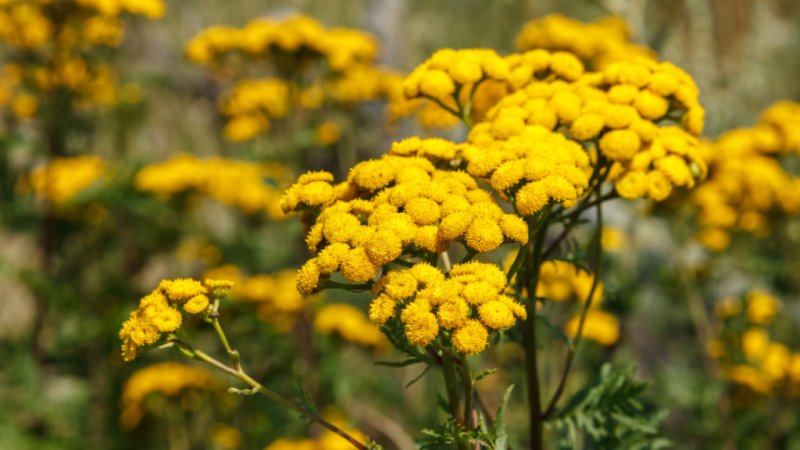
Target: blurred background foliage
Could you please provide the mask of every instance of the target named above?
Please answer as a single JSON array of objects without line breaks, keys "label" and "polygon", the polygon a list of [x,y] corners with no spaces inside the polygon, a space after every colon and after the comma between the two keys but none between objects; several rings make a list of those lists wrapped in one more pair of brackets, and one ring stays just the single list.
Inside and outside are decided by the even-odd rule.
[{"label": "blurred background foliage", "polygon": [[[755,124],[761,111],[779,99],[800,100],[800,4],[791,0],[698,0],[516,1],[388,0],[270,1],[168,0],[163,18],[127,22],[124,41],[110,60],[120,76],[120,99],[113,105],[66,117],[42,103],[43,122],[21,122],[6,110],[2,136],[0,232],[0,449],[264,448],[270,444],[300,445],[279,438],[308,438],[307,424],[263,399],[228,395],[222,375],[202,372],[191,385],[169,376],[193,366],[169,367],[157,362],[176,359],[172,351],[155,351],[129,365],[122,365],[117,329],[138,300],[163,278],[215,273],[235,277],[242,287],[222,315],[252,374],[280,392],[294,392],[298,378],[326,415],[367,433],[390,447],[408,448],[437,413],[432,401],[439,384],[427,378],[406,388],[420,373],[414,366],[396,369],[373,365],[394,357],[381,339],[353,344],[345,334],[316,322],[323,305],[336,302],[363,306],[368,297],[341,293],[310,301],[294,298],[293,275],[274,275],[307,259],[298,224],[231,208],[189,192],[162,199],[134,189],[134,178],[142,165],[164,161],[180,153],[252,160],[279,160],[296,173],[307,168],[336,170],[341,177],[351,161],[383,153],[392,141],[412,134],[429,135],[407,121],[385,128],[381,105],[368,104],[334,111],[346,137],[328,149],[313,140],[314,129],[308,123],[237,144],[225,139],[217,102],[223,87],[213,73],[187,60],[184,47],[198,32],[211,25],[241,26],[254,17],[305,13],[329,27],[346,26],[371,32],[380,44],[378,64],[406,74],[437,48],[489,47],[503,54],[514,51],[515,38],[526,22],[553,12],[587,22],[613,13],[628,22],[633,39],[689,72],[697,81],[707,113],[705,135],[714,138],[727,129]],[[589,343],[581,354],[579,378],[592,379],[603,360],[637,361],[639,375],[650,380],[652,402],[669,412],[662,426],[664,435],[680,448],[800,448],[796,393],[764,394],[752,385],[737,386],[720,378],[724,358],[707,349],[709,343],[738,345],[747,325],[741,313],[716,306],[719,299],[739,298],[739,311],[748,304],[747,293],[758,287],[783,300],[777,319],[766,324],[787,346],[798,342],[797,222],[788,218],[775,227],[771,238],[738,238],[726,253],[708,253],[691,240],[696,230],[685,207],[652,208],[638,203],[614,206],[609,215],[609,268],[604,276],[604,309],[614,312],[621,322],[619,344],[605,346]],[[38,201],[25,178],[30,170],[55,156],[96,155],[115,164],[100,167],[109,179],[64,204]],[[500,345],[484,366],[504,368],[478,385],[492,410],[522,359],[511,346]],[[54,153],[39,125],[47,122],[69,124],[61,149]],[[522,394],[511,402],[508,421],[512,433],[523,434]],[[321,449],[339,445],[314,427],[310,435]],[[277,193],[287,180],[272,172],[265,176]],[[198,330],[193,342],[214,347],[213,338]],[[556,383],[558,363],[551,366],[545,382]],[[6,64],[14,52],[4,46],[0,56]],[[362,326],[355,315],[348,330]],[[446,132],[463,139],[463,129]]]}]

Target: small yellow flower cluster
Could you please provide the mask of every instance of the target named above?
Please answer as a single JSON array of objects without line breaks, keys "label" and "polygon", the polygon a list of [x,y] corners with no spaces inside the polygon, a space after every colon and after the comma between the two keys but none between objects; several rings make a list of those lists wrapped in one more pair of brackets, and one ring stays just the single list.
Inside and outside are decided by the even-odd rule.
[{"label": "small yellow flower cluster", "polygon": [[716,140],[700,147],[704,150],[703,158],[708,162],[710,177],[693,193],[692,202],[699,208],[698,219],[701,229],[698,238],[703,245],[712,250],[721,251],[729,246],[732,231],[741,231],[761,236],[769,233],[769,216],[774,214],[791,216],[800,213],[800,178],[785,169],[783,163],[787,155],[800,154],[800,132],[797,125],[800,121],[800,103],[779,102],[763,112],[759,123],[755,127],[736,129],[725,133]]},{"label": "small yellow flower cluster", "polygon": [[111,17],[118,16],[124,13],[136,15],[141,15],[153,19],[158,19],[164,16],[165,10],[165,6],[162,0],[74,0],[79,4],[86,7],[91,7],[95,9],[104,16]]},{"label": "small yellow flower cluster", "polygon": [[202,31],[187,44],[186,53],[189,59],[198,64],[215,64],[227,54],[242,52],[251,56],[263,56],[274,58],[284,55],[295,55],[299,63],[304,58],[323,57],[333,71],[344,71],[354,65],[367,64],[373,61],[377,53],[378,47],[377,43],[371,35],[357,30],[345,28],[326,28],[316,20],[307,16],[295,15],[282,20],[274,20],[267,18],[256,18],[241,28],[217,26],[211,27]]},{"label": "small yellow flower cluster", "polygon": [[[574,81],[582,75],[584,70],[579,60],[570,53],[539,50],[502,57],[490,49],[470,49],[462,50],[442,49],[415,69],[403,82],[403,97],[393,97],[390,105],[390,113],[394,119],[417,112],[417,119],[427,128],[443,128],[453,126],[459,119],[451,113],[469,105],[470,119],[474,122],[482,121],[487,111],[505,96],[524,87],[533,81],[548,77]],[[424,99],[432,101],[425,101],[421,111],[419,102]]]},{"label": "small yellow flower cluster", "polygon": [[282,79],[272,78],[264,79],[245,79],[240,81],[223,93],[219,109],[228,119],[223,131],[224,137],[233,142],[241,142],[251,139],[267,130],[272,119],[285,117],[289,107],[290,85]]},{"label": "small yellow flower cluster", "polygon": [[107,169],[106,163],[100,157],[86,155],[84,156],[57,158],[46,165],[40,166],[32,170],[28,178],[20,187],[24,189],[28,183],[35,194],[41,198],[45,198],[57,204],[64,204],[102,179]]},{"label": "small yellow flower cluster", "polygon": [[272,186],[265,179],[274,180],[279,187],[285,185],[290,176],[288,169],[276,163],[269,164],[215,157],[202,159],[186,154],[180,154],[164,162],[147,165],[138,172],[134,181],[135,188],[140,191],[164,195],[172,195],[189,190],[195,190],[224,204],[236,207],[249,214],[266,212],[273,220],[285,217],[280,208],[281,188]]},{"label": "small yellow flower cluster", "polygon": [[743,333],[734,331],[733,335],[725,334],[725,327],[721,337],[710,342],[707,350],[712,357],[719,359],[726,376],[735,383],[746,386],[755,392],[764,395],[773,395],[783,391],[791,396],[800,395],[800,353],[793,352],[786,345],[770,340],[768,327],[774,323],[782,303],[775,297],[761,290],[753,290],[746,294],[744,303],[740,298],[730,297],[718,301],[715,308],[715,315],[724,323],[740,322],[743,318],[747,327]]},{"label": "small yellow flower cluster", "polygon": [[219,386],[219,382],[210,372],[201,368],[173,362],[164,362],[148,366],[134,373],[125,383],[122,390],[120,424],[127,429],[131,429],[137,426],[145,416],[146,410],[146,399],[151,395],[158,394],[169,397],[175,397],[185,392],[214,390]]},{"label": "small yellow flower cluster", "polygon": [[[571,262],[560,260],[549,260],[542,263],[540,270],[539,280],[536,291],[536,296],[554,301],[563,301],[574,298],[583,303],[587,301],[594,279],[593,274],[577,267]],[[592,298],[592,307],[598,307],[603,299],[604,290],[602,281],[598,281],[598,285]]]},{"label": "small yellow flower cluster", "polygon": [[345,304],[326,304],[316,311],[313,324],[316,331],[325,335],[335,334],[346,340],[366,347],[383,348],[387,346],[388,342],[377,326],[368,320],[367,316],[359,309],[351,305]]},{"label": "small yellow flower cluster", "polygon": [[539,19],[532,20],[526,24],[518,35],[516,40],[517,48],[521,50],[539,49],[568,51],[578,56],[588,67],[601,69],[614,62],[639,58],[654,58],[653,51],[643,46],[632,44],[629,40],[629,31],[627,25],[623,19],[613,16],[605,17],[591,23],[584,23],[556,14],[552,14]]},{"label": "small yellow flower cluster", "polygon": [[381,326],[393,318],[403,324],[406,338],[411,345],[427,346],[441,335],[449,340],[457,351],[464,354],[478,354],[487,346],[489,331],[506,329],[516,324],[518,319],[526,318],[525,307],[508,296],[503,295],[506,285],[505,273],[495,265],[477,262],[455,264],[446,275],[428,263],[419,263],[407,270],[397,270],[386,273],[373,287],[374,298],[369,311],[370,320]]},{"label": "small yellow flower cluster", "polygon": [[227,280],[219,280],[207,279],[201,282],[193,279],[176,279],[174,280],[163,280],[155,290],[141,299],[138,307],[123,324],[119,334],[122,343],[122,356],[124,361],[133,361],[144,346],[156,343],[161,337],[163,333],[174,333],[180,326],[183,319],[181,311],[190,315],[199,315],[207,312],[212,299],[221,298],[226,296],[233,283]]},{"label": "small yellow flower cluster", "polygon": [[719,319],[724,320],[739,316],[743,311],[749,324],[765,326],[773,323],[781,306],[780,302],[777,298],[770,294],[761,290],[754,290],[747,293],[744,309],[740,299],[735,297],[728,297],[717,302],[715,309],[715,314]]},{"label": "small yellow flower cluster", "polygon": [[0,7],[0,41],[10,47],[25,50],[9,60],[15,64],[5,66],[4,73],[10,68],[14,73],[13,77],[3,76],[0,82],[0,105],[8,104],[10,97],[5,91],[11,87],[7,80],[17,80],[13,84],[14,90],[19,90],[11,104],[14,114],[21,119],[35,116],[39,104],[49,100],[53,91],[64,90],[72,92],[76,106],[86,108],[95,105],[108,105],[116,102],[117,78],[114,69],[92,53],[103,47],[117,47],[121,42],[124,28],[123,14],[142,15],[152,19],[161,18],[165,8],[162,0],[72,0],[57,2],[38,0],[31,1],[1,2]]},{"label": "small yellow flower cluster", "polygon": [[[318,215],[305,215],[312,220],[306,239],[309,250],[318,254],[303,266],[298,274],[298,290],[305,295],[318,288],[321,278],[338,271],[348,280],[359,283],[368,282],[377,275],[381,267],[407,254],[413,256],[420,252],[439,253],[446,250],[450,242],[457,240],[473,251],[482,253],[494,250],[507,241],[526,243],[528,238],[527,224],[516,215],[504,213],[488,192],[479,188],[475,180],[464,172],[437,170],[431,162],[424,158],[387,155],[381,159],[362,162],[353,167],[346,182],[333,186],[331,174],[322,172],[304,174],[285,194],[282,203],[285,212],[322,210]],[[439,139],[420,140],[413,138],[396,144],[393,151],[397,154],[411,154],[417,149],[408,150],[419,145],[452,150],[452,143]]]},{"label": "small yellow flower cluster", "polygon": [[[263,449],[265,450],[349,450],[353,448],[351,444],[340,436],[332,431],[326,430],[316,438],[296,439],[281,438],[272,442]],[[338,411],[327,409],[323,417],[328,421],[360,442],[365,442],[368,440],[366,435],[349,425],[342,414]]]},{"label": "small yellow flower cluster", "polygon": [[[594,275],[584,270],[578,268],[570,262],[559,260],[549,260],[542,263],[535,296],[559,302],[571,299],[577,299],[580,303],[585,303],[589,297],[594,279]],[[604,291],[603,284],[599,279],[592,298],[591,308],[587,313],[582,334],[583,337],[593,340],[603,345],[608,346],[615,344],[619,339],[619,323],[617,318],[611,314],[598,308],[603,300]],[[580,315],[576,314],[565,324],[565,331],[568,335],[575,336],[579,325]]]},{"label": "small yellow flower cluster", "polygon": [[579,144],[538,125],[527,126],[520,122],[522,128],[507,139],[493,137],[504,136],[505,130],[501,130],[504,120],[494,122],[500,126],[485,127],[480,124],[474,128],[468,139],[472,145],[464,149],[463,156],[467,164],[467,172],[475,177],[488,179],[493,189],[512,198],[517,212],[522,216],[529,216],[540,211],[552,201],[571,207],[588,186],[589,157]]},{"label": "small yellow flower cluster", "polygon": [[[694,187],[695,179],[704,176],[706,166],[698,153],[696,136],[702,131],[704,112],[698,101],[698,90],[691,77],[673,65],[646,60],[613,63],[601,72],[586,73],[574,82],[552,81],[534,81],[523,89],[505,97],[487,114],[485,121],[476,125],[470,135],[470,141],[478,147],[520,135],[528,126],[540,126],[550,130],[560,131],[570,138],[600,152],[605,158],[613,163],[609,178],[613,180],[620,195],[626,198],[649,197],[655,200],[662,200],[669,196],[674,186]],[[681,126],[659,126],[664,121],[680,122]]]},{"label": "small yellow flower cluster", "polygon": [[313,18],[297,15],[281,21],[261,18],[253,20],[241,28],[216,26],[203,30],[186,47],[188,58],[199,64],[204,64],[221,73],[223,79],[238,78],[243,71],[241,56],[249,57],[245,64],[265,62],[270,66],[266,72],[281,77],[257,80],[247,79],[239,80],[229,89],[220,105],[221,112],[229,119],[224,131],[225,137],[234,142],[247,141],[267,131],[270,120],[283,117],[292,109],[317,110],[329,103],[346,107],[356,103],[398,96],[401,89],[402,77],[392,72],[373,65],[378,47],[374,38],[368,34],[354,29],[340,28],[327,29]]},{"label": "small yellow flower cluster", "polygon": [[262,274],[247,276],[238,267],[231,265],[225,265],[208,270],[203,274],[206,278],[231,280],[234,284],[228,296],[233,301],[239,300],[254,304],[258,316],[262,321],[272,324],[280,331],[287,331],[291,329],[298,315],[305,311],[309,300],[298,293],[295,287],[296,270],[285,270],[270,274]]},{"label": "small yellow flower cluster", "polygon": [[[582,338],[590,339],[604,346],[611,346],[617,343],[620,336],[619,321],[615,316],[608,312],[597,309],[590,309],[587,313],[582,332]],[[565,333],[573,337],[576,337],[581,315],[576,314],[569,320],[565,326]]]},{"label": "small yellow flower cluster", "polygon": [[492,80],[505,81],[509,76],[509,68],[505,60],[494,51],[489,49],[466,49],[462,50],[442,49],[433,54],[429,59],[418,66],[408,75],[403,83],[404,92],[407,99],[428,98],[440,103],[454,110],[458,109],[456,98],[463,106],[469,98],[470,92],[485,80]]},{"label": "small yellow flower cluster", "polygon": [[342,133],[341,127],[335,121],[325,121],[320,123],[315,130],[314,138],[317,145],[321,147],[328,147],[338,142],[341,137]]}]

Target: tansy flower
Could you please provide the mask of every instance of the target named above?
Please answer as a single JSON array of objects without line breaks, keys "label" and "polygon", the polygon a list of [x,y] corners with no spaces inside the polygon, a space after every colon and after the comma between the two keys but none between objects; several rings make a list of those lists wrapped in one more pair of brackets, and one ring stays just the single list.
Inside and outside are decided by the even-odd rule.
[{"label": "tansy flower", "polygon": [[122,341],[122,356],[124,361],[131,361],[138,355],[145,346],[156,343],[161,337],[162,333],[174,333],[182,323],[183,318],[180,311],[180,306],[186,313],[194,315],[206,311],[209,305],[209,299],[206,294],[210,292],[216,299],[224,297],[232,285],[232,281],[211,279],[201,281],[185,278],[172,280],[163,280],[155,290],[141,299],[138,307],[122,325],[119,336]]}]

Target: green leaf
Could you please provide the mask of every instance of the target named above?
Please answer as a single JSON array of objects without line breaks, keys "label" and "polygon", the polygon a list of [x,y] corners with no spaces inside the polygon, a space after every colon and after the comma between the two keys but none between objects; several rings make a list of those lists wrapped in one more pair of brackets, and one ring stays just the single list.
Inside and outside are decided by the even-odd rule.
[{"label": "green leaf", "polygon": [[479,382],[488,376],[496,372],[497,372],[498,368],[492,368],[490,369],[485,369],[481,371],[478,375],[473,378],[473,383]]},{"label": "green leaf", "polygon": [[512,383],[506,390],[503,396],[502,403],[498,408],[496,413],[495,422],[492,431],[494,442],[494,446],[495,450],[507,450],[507,445],[508,437],[505,422],[505,412],[512,392],[515,386]]},{"label": "green leaf", "polygon": [[670,442],[659,435],[658,426],[667,413],[651,406],[644,394],[647,383],[634,379],[635,367],[615,368],[606,363],[595,380],[572,396],[565,406],[553,416],[547,420],[546,425],[560,433],[562,438],[558,446],[562,449],[577,449],[580,443],[587,447],[605,450],[619,449],[644,450],[656,450],[670,446]]},{"label": "green leaf", "polygon": [[384,366],[393,367],[405,367],[411,365],[418,364],[423,362],[416,358],[411,358],[401,361],[377,361],[373,364]]}]

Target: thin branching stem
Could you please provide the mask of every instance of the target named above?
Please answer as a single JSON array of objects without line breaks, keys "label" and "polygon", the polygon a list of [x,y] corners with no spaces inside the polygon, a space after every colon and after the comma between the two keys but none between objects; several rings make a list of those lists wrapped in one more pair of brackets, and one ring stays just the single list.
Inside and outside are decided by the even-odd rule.
[{"label": "thin branching stem", "polygon": [[596,226],[594,238],[594,275],[591,287],[587,297],[583,304],[576,332],[575,338],[571,340],[568,346],[564,367],[558,383],[557,388],[547,406],[542,414],[542,419],[546,419],[554,411],[558,401],[564,392],[569,374],[575,357],[581,342],[586,318],[594,300],[594,295],[598,287],[601,273],[603,256],[602,235],[603,220],[601,191],[599,189],[596,195],[598,200],[596,203]]},{"label": "thin branching stem", "polygon": [[259,393],[265,396],[287,408],[331,431],[348,441],[351,445],[360,450],[368,450],[367,446],[356,439],[351,435],[327,421],[312,411],[307,410],[296,404],[289,399],[274,391],[265,387],[246,373],[240,368],[236,369],[223,363],[202,351],[194,348],[188,344],[176,338],[170,338],[169,342],[178,347],[181,352],[194,359],[212,366],[238,379],[248,385],[251,393]]}]

